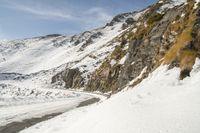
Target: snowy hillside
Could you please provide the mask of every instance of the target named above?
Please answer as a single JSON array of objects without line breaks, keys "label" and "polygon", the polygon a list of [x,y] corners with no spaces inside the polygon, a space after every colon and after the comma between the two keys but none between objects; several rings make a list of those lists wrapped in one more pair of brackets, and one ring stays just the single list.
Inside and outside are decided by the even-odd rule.
[{"label": "snowy hillside", "polygon": [[101,28],[90,31],[87,31],[70,37],[61,35],[49,35],[42,37],[38,37],[30,39],[18,40],[11,41],[5,42],[0,43],[0,72],[3,73],[13,73],[11,72],[17,73],[26,74],[38,72],[42,70],[46,70],[54,68],[64,64],[71,63],[75,63],[77,64],[70,67],[79,67],[83,69],[86,67],[89,69],[87,71],[94,69],[95,65],[98,65],[98,62],[101,61],[113,50],[114,46],[119,45],[112,42],[115,37],[119,36],[119,34],[123,32],[122,26],[125,22],[126,18],[131,18],[138,19],[138,14],[131,13],[133,14],[129,14],[124,18],[115,22],[113,19],[112,24]]}]

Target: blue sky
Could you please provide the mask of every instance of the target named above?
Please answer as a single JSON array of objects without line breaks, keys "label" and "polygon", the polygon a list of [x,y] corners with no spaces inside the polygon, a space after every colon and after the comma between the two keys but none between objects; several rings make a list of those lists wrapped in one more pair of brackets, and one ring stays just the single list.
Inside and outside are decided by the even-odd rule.
[{"label": "blue sky", "polygon": [[157,0],[0,0],[0,39],[14,39],[32,37],[37,36],[57,33],[64,34],[75,34],[83,31],[88,30],[99,27],[104,25],[112,19],[112,17],[120,13],[133,11],[141,9],[155,2]]}]

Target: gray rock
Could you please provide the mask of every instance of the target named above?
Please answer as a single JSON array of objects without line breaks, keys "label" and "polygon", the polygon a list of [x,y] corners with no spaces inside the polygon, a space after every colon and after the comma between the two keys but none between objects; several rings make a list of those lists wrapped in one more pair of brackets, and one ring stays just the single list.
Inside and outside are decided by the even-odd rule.
[{"label": "gray rock", "polygon": [[68,88],[79,88],[83,87],[84,84],[84,80],[81,75],[83,74],[77,69],[71,69],[67,68],[62,74],[63,81],[65,82],[65,87]]}]

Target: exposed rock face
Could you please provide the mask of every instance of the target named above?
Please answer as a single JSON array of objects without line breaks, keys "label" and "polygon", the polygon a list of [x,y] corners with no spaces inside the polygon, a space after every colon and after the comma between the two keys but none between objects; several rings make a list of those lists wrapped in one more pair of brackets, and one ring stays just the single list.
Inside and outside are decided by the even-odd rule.
[{"label": "exposed rock face", "polygon": [[63,72],[59,72],[61,73],[58,73],[52,77],[51,83],[53,84],[54,83],[61,81],[62,79]]},{"label": "exposed rock face", "polygon": [[[131,24],[134,20],[131,18],[129,17],[136,13],[137,12],[132,12],[134,13],[126,13],[120,14],[114,17],[111,22],[106,25],[109,26],[113,26],[115,23],[120,22],[125,20],[126,21],[129,23],[130,22]],[[126,20],[126,18],[127,18],[127,19]]]},{"label": "exposed rock face", "polygon": [[84,80],[81,75],[82,73],[77,69],[66,69],[62,74],[63,79],[65,83],[65,87],[68,88],[79,88],[83,87],[84,83]]},{"label": "exposed rock face", "polygon": [[200,9],[198,9],[196,13],[196,18],[192,31],[192,39],[193,37],[192,43],[194,48],[197,52],[197,56],[200,57]]},{"label": "exposed rock face", "polygon": [[[147,76],[147,73],[148,73],[155,69],[159,64],[159,60],[163,57],[163,53],[167,52],[165,51],[167,50],[161,50],[166,46],[170,47],[170,39],[168,38],[163,38],[164,33],[166,32],[170,24],[176,17],[180,13],[175,10],[168,10],[170,11],[166,12],[162,19],[158,22],[154,23],[152,29],[150,26],[145,29],[151,28],[149,32],[144,30],[142,32],[144,35],[137,37],[130,42],[129,44],[128,53],[128,57],[120,74],[118,81],[118,85],[121,89],[122,88],[130,81],[134,79],[138,76],[139,76],[142,71],[145,67],[147,67],[146,71],[147,71],[143,76],[143,78]],[[153,15],[154,13],[151,12]]]},{"label": "exposed rock face", "polygon": [[88,46],[95,41],[93,41],[93,40],[103,35],[101,32],[97,32],[97,33],[92,34],[83,44],[80,49],[80,51],[82,51]]},{"label": "exposed rock face", "polygon": [[112,92],[116,92],[118,87],[117,79],[118,79],[122,66],[121,64],[117,64],[117,62],[125,56],[126,52],[123,48],[124,46],[122,42],[121,46],[116,46],[115,50],[114,50],[109,58],[104,62],[103,63],[100,67],[100,68],[95,71],[95,73],[93,73],[85,88],[86,88],[87,91],[96,91],[107,92],[111,91]]}]

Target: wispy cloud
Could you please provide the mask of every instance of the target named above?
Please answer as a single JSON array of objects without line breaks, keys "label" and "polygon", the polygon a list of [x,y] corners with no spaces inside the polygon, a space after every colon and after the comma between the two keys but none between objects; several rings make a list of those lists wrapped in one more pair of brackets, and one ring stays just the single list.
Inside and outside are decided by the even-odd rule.
[{"label": "wispy cloud", "polygon": [[47,9],[44,7],[36,6],[38,7],[33,7],[26,5],[18,4],[13,2],[11,3],[10,1],[9,5],[6,5],[6,7],[16,10],[21,11],[32,14],[37,16],[41,16],[41,18],[43,17],[45,19],[61,18],[63,19],[70,20],[74,19],[73,16],[72,17],[69,13],[68,15],[67,13],[60,10],[51,9]]},{"label": "wispy cloud", "polygon": [[37,15],[51,17],[56,17],[65,19],[69,19],[69,20],[74,18],[70,15],[65,13],[64,13],[60,11],[52,10],[54,11],[50,10],[35,9],[29,7],[21,6],[19,7],[18,8],[18,9],[23,11],[31,13]]},{"label": "wispy cloud", "polygon": [[19,4],[20,3],[9,2],[7,6],[5,7],[10,8],[19,11],[20,11],[34,15],[41,19],[52,19],[56,20],[60,19],[68,21],[74,21],[78,23],[82,23],[88,25],[96,25],[107,22],[109,20],[113,17],[101,7],[93,7],[83,12],[74,11],[73,9],[69,10],[66,10],[70,8],[65,7],[65,10],[64,9],[55,9],[51,7],[45,7],[44,5],[34,6]]},{"label": "wispy cloud", "polygon": [[94,7],[90,9],[83,13],[86,15],[90,15],[88,16],[95,17],[97,20],[102,21],[103,21],[111,19],[112,16],[106,12],[103,8],[98,7]]},{"label": "wispy cloud", "polygon": [[91,29],[91,27],[94,27],[101,26],[110,21],[113,16],[106,12],[103,8],[95,7],[90,9],[89,9],[84,12],[83,11],[82,17],[81,17],[76,21],[82,22],[84,24],[83,29],[86,30]]},{"label": "wispy cloud", "polygon": [[[48,34],[56,32],[56,33],[75,34],[86,30],[90,30],[104,25],[106,23],[112,18],[111,11],[109,10],[104,9],[104,7],[93,7],[87,8],[81,5],[76,6],[64,3],[60,3],[52,6],[52,4],[44,2],[40,2],[39,0],[32,2],[26,2],[26,0],[20,2],[16,2],[16,0],[0,0],[0,8],[1,8],[12,13],[13,11],[16,16],[9,16],[14,20],[18,20],[16,21],[21,23],[19,24],[12,24],[12,22],[8,21],[10,22],[3,25],[6,25],[10,23],[11,23],[10,25],[5,32],[0,32],[0,39],[4,39],[5,37],[12,38],[9,36],[12,36],[16,38],[21,38],[20,34],[25,34],[27,36],[33,35],[36,36],[39,34]],[[46,30],[48,26],[48,24],[52,26],[52,25],[56,24],[55,25],[54,27],[50,27]],[[24,25],[28,28],[24,29],[23,27],[23,23],[27,23]],[[12,31],[13,29],[17,29],[13,32]],[[20,32],[18,36],[18,34],[19,30]],[[80,7],[80,10],[76,10],[79,9]],[[33,24],[34,28],[32,26]],[[33,32],[28,32],[31,31]],[[10,35],[7,34],[9,33]]]}]

